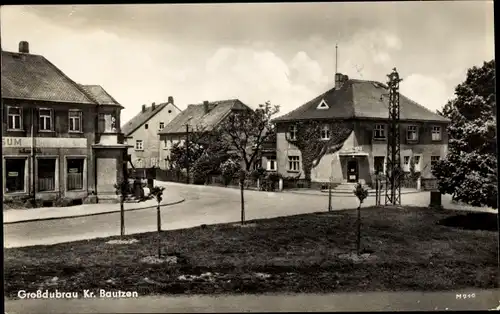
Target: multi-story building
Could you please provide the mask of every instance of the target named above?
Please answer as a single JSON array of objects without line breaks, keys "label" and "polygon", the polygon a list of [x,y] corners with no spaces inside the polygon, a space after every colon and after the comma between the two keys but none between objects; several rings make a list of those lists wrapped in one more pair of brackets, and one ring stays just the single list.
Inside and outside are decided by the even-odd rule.
[{"label": "multi-story building", "polygon": [[160,153],[161,148],[160,139],[158,132],[162,131],[181,111],[174,103],[174,99],[170,95],[168,102],[159,104],[154,103],[150,106],[143,105],[141,111],[122,127],[125,138],[128,144],[132,146],[129,150],[130,159],[135,168],[142,168],[159,167]]},{"label": "multi-story building", "polygon": [[[351,79],[337,72],[335,87],[322,94],[287,114],[275,119],[277,130],[277,171],[283,175],[304,178],[301,152],[294,143],[297,136],[296,122],[302,120],[312,120],[325,124],[318,135],[326,141],[332,136],[330,126],[334,122],[349,122],[354,128],[339,151],[325,154],[311,172],[311,182],[323,183],[331,182],[336,183],[361,182],[371,184],[374,173],[379,172],[385,173],[387,149],[388,105],[388,91],[386,85],[373,81]],[[433,112],[400,94],[400,120],[401,158],[403,170],[408,172],[412,162],[416,172],[420,172],[423,178],[431,177],[431,164],[447,155],[448,137],[446,131],[449,120]]]},{"label": "multi-story building", "polygon": [[65,198],[83,201],[88,195],[96,195],[99,201],[116,198],[114,186],[123,176],[123,160],[126,154],[127,145],[120,143],[120,114],[122,106],[107,93],[100,85],[78,85],[43,56],[29,53],[29,44],[23,41],[19,45],[19,52],[2,51],[2,101],[3,125],[2,147],[4,194],[3,200],[15,198],[33,198],[47,202],[51,202],[59,198]]},{"label": "multi-story building", "polygon": [[161,142],[163,143],[160,152],[160,157],[161,161],[160,166],[161,169],[170,169],[171,165],[170,160],[170,155],[173,145],[177,143],[184,143],[188,133],[197,132],[201,130],[208,132],[215,129],[231,114],[240,110],[250,110],[252,109],[237,99],[217,101],[214,102],[204,101],[203,104],[191,104],[171,121],[164,129],[159,132]]}]

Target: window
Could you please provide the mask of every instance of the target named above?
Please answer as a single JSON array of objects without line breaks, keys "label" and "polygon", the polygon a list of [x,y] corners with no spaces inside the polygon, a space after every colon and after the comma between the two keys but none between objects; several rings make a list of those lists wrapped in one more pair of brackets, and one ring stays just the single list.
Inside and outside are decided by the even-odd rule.
[{"label": "window", "polygon": [[407,129],[407,140],[410,141],[417,141],[418,139],[418,137],[417,126],[408,126]]},{"label": "window", "polygon": [[144,150],[143,144],[143,140],[136,140],[135,146],[135,150]]},{"label": "window", "polygon": [[150,163],[150,167],[157,167],[157,159],[153,157],[152,159],[151,157]]},{"label": "window", "polygon": [[276,157],[268,157],[267,164],[267,170],[270,171],[274,171],[278,170],[276,168]]},{"label": "window", "polygon": [[441,141],[441,127],[439,126],[436,126],[432,127],[432,141]]},{"label": "window", "polygon": [[115,116],[112,114],[101,114],[101,118],[104,124],[104,132],[107,133],[113,133],[117,131],[117,122]]},{"label": "window", "polygon": [[145,124],[145,129],[148,129],[148,124]]},{"label": "window", "polygon": [[56,166],[56,159],[52,158],[51,159],[47,158],[41,158],[37,160],[37,171],[38,187],[38,191],[55,191]]},{"label": "window", "polygon": [[413,156],[414,168],[416,172],[419,172],[420,170],[420,166],[421,156],[419,155],[415,155]]},{"label": "window", "polygon": [[82,132],[82,112],[77,110],[70,110],[69,113],[69,131],[72,132]]},{"label": "window", "polygon": [[381,124],[379,124],[375,125],[375,126],[373,135],[374,139],[386,139],[385,129],[385,125]]},{"label": "window", "polygon": [[53,113],[52,109],[40,109],[39,112],[39,130],[42,131],[51,131],[52,129],[52,125]]},{"label": "window", "polygon": [[164,122],[160,122],[159,124],[159,128],[160,130],[164,129],[165,125]]},{"label": "window", "polygon": [[300,168],[299,161],[299,156],[288,156],[288,170],[291,171],[298,172]]},{"label": "window", "polygon": [[329,140],[330,138],[330,130],[328,125],[326,125],[322,127],[321,132],[321,139],[324,140]]},{"label": "window", "polygon": [[8,129],[11,130],[21,130],[22,128],[22,109],[18,107],[8,107]]},{"label": "window", "polygon": [[13,158],[11,159],[5,159],[5,172],[6,176],[5,185],[5,189],[6,193],[25,192],[25,171],[26,159],[22,158]]},{"label": "window", "polygon": [[440,156],[431,156],[431,167],[435,167],[433,166],[440,160]]},{"label": "window", "polygon": [[385,156],[374,156],[374,169],[376,174],[382,174],[386,171],[384,171]]},{"label": "window", "polygon": [[289,140],[293,140],[292,141],[297,139],[297,128],[294,124],[293,126],[290,126],[289,131]]},{"label": "window", "polygon": [[403,159],[403,170],[407,172],[409,172],[410,168],[409,165],[410,167],[410,156],[404,156]]},{"label": "window", "polygon": [[69,159],[68,157],[67,162],[67,191],[76,190],[83,190],[83,178],[84,158],[75,158]]}]

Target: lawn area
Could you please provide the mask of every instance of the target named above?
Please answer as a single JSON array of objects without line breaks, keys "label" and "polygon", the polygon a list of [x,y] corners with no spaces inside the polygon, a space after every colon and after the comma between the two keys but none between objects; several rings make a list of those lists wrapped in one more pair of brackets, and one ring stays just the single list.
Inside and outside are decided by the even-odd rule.
[{"label": "lawn area", "polygon": [[[131,290],[140,294],[219,293],[303,292],[430,291],[457,290],[468,288],[498,288],[496,214],[476,214],[416,207],[392,208],[369,207],[362,209],[362,247],[373,252],[369,258],[360,261],[345,258],[345,254],[355,251],[356,210],[351,210],[300,215],[246,222],[251,225],[243,228],[233,223],[162,232],[163,252],[179,257],[176,264],[153,264],[144,262],[144,258],[157,254],[157,233],[147,233],[126,237],[137,239],[136,243],[119,245],[105,243],[117,237],[44,246],[4,249],[5,296],[15,298],[18,290],[57,289],[61,291],[80,291],[84,289]],[[466,221],[475,221],[475,227],[468,228]]]}]

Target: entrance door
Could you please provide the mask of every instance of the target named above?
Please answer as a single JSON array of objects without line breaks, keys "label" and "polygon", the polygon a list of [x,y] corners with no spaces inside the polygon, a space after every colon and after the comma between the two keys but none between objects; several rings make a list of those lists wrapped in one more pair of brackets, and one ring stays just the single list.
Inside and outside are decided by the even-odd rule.
[{"label": "entrance door", "polygon": [[347,163],[347,181],[351,183],[356,182],[358,182],[359,171],[358,164],[357,160],[352,159],[354,160],[349,160]]}]

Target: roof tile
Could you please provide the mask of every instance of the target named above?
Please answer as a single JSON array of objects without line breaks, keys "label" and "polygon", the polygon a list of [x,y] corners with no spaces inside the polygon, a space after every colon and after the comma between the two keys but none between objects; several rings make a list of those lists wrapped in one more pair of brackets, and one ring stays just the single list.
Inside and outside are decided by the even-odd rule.
[{"label": "roof tile", "polygon": [[210,109],[207,114],[203,104],[194,104],[188,105],[188,107],[178,115],[168,124],[165,127],[159,134],[168,134],[185,133],[186,124],[188,124],[192,127],[202,127],[207,131],[211,130],[223,120],[232,109],[249,109],[249,107],[237,99],[233,99],[229,100],[225,100],[213,102],[209,102],[209,107]]},{"label": "roof tile", "polygon": [[95,104],[95,102],[81,90],[79,86],[54,65],[45,58],[40,55],[2,51],[1,55],[2,57],[1,75],[2,79],[1,88],[3,98],[7,98],[56,102],[60,102],[84,104]]},{"label": "roof tile", "polygon": [[[348,79],[339,90],[333,88],[285,115],[274,119],[275,122],[313,119],[346,119],[359,118],[382,119],[388,119],[388,98],[382,95],[388,95],[388,90],[386,85],[379,82],[362,80]],[[400,94],[400,119],[403,120],[448,122],[449,120],[431,111],[405,96]],[[317,109],[317,107],[323,99],[328,105],[329,109]]]}]

